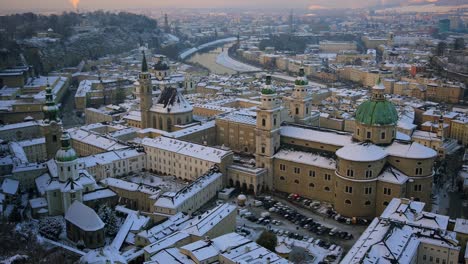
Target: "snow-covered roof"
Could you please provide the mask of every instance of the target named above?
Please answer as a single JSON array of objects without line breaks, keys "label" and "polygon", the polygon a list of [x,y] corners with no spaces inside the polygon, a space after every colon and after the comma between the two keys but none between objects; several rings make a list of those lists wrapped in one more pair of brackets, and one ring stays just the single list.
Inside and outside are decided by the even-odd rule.
[{"label": "snow-covered roof", "polygon": [[185,202],[204,190],[208,186],[213,182],[223,177],[222,173],[216,172],[208,173],[200,177],[189,185],[185,187],[177,192],[167,192],[161,195],[153,206],[158,207],[176,209],[180,206]]},{"label": "snow-covered roof", "polygon": [[15,195],[18,191],[19,186],[19,182],[18,180],[10,179],[6,178],[5,180],[4,178],[1,188],[2,188],[2,192],[9,195]]},{"label": "snow-covered roof", "polygon": [[156,148],[184,155],[195,158],[213,162],[219,164],[224,157],[232,152],[216,148],[204,146],[199,144],[187,142],[175,139],[164,137],[158,137],[156,138],[144,138],[141,143],[145,148],[149,147]]},{"label": "snow-covered roof", "polygon": [[156,103],[151,109],[151,111],[161,113],[182,113],[191,112],[193,109],[191,105],[177,89],[177,88],[168,87],[163,90],[158,98]]},{"label": "snow-covered roof", "polygon": [[215,226],[222,221],[227,217],[233,213],[235,214],[236,208],[235,206],[225,203],[224,203],[200,215],[188,223],[186,228],[182,231],[199,237],[204,237],[206,233],[212,229]]},{"label": "snow-covered roof", "polygon": [[145,247],[144,248],[145,252],[146,252],[151,255],[153,255],[164,249],[166,249],[172,247],[178,242],[182,240],[184,240],[190,237],[190,235],[186,233],[178,232],[172,234],[167,236],[160,240]]},{"label": "snow-covered roof", "polygon": [[30,198],[29,203],[32,209],[43,208],[48,206],[48,203],[46,199],[47,198],[41,197],[37,198],[31,199]]},{"label": "snow-covered roof", "polygon": [[94,210],[89,207],[78,201],[75,201],[68,209],[65,215],[65,219],[74,225],[87,232],[97,231],[104,228],[105,224],[99,217]]},{"label": "snow-covered roof", "polygon": [[109,246],[106,246],[106,247],[98,249],[88,251],[85,255],[80,258],[80,263],[95,264],[123,264],[127,263],[126,259],[121,255],[119,251]]},{"label": "snow-covered roof", "polygon": [[370,143],[369,144],[363,143],[365,144],[354,144],[345,146],[336,151],[336,154],[339,158],[352,161],[367,162],[376,161],[384,159],[387,155],[386,151],[382,148]]},{"label": "snow-covered roof", "polygon": [[332,132],[309,129],[292,126],[281,126],[281,136],[316,142],[337,146],[344,146],[352,144],[352,135],[345,133],[340,133],[340,134]]},{"label": "snow-covered roof", "polygon": [[273,156],[276,159],[285,160],[300,163],[310,165],[323,168],[334,170],[336,169],[336,160],[329,158],[316,154],[308,152],[299,151],[291,150],[281,150]]},{"label": "snow-covered roof", "polygon": [[180,263],[189,264],[195,264],[195,262],[185,255],[180,252],[179,249],[175,248],[169,248],[163,250],[151,257],[151,261],[144,263],[151,264],[182,264]]},{"label": "snow-covered roof", "polygon": [[97,190],[83,194],[83,200],[84,202],[89,201],[107,198],[113,197],[117,195],[116,193],[111,190],[106,188],[107,189],[103,189]]},{"label": "snow-covered roof", "polygon": [[419,243],[431,244],[451,250],[459,250],[458,243],[455,237],[455,232],[447,231],[448,217],[423,211],[424,203],[412,201],[405,199],[394,198],[386,208],[381,217],[374,219],[344,258],[341,263],[409,263],[417,256]]},{"label": "snow-covered roof", "polygon": [[408,144],[397,142],[393,142],[390,146],[386,147],[387,153],[391,156],[406,158],[415,159],[426,159],[433,158],[437,156],[437,152],[432,149],[415,142],[409,143]]},{"label": "snow-covered roof", "polygon": [[392,183],[397,184],[402,184],[408,181],[409,177],[400,171],[392,167],[390,167],[386,169],[378,176],[378,180],[384,182]]},{"label": "snow-covered roof", "polygon": [[454,231],[458,233],[467,234],[468,234],[468,219],[457,218],[455,224]]}]

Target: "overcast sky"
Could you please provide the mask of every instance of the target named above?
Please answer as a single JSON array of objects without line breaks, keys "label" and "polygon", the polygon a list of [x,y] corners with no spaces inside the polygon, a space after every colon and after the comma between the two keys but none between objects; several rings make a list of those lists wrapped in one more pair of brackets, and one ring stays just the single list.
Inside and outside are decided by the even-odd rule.
[{"label": "overcast sky", "polygon": [[[291,0],[287,1],[283,0],[234,0],[230,1],[216,0],[80,0],[80,6],[83,8],[100,8],[104,9],[123,8],[154,7],[242,7],[260,7],[264,6],[268,7],[289,8],[306,8],[310,6],[337,7],[359,7],[380,2],[380,0]],[[44,8],[63,9],[72,7],[71,0],[0,0],[0,9],[28,9],[32,10],[40,8]]]},{"label": "overcast sky", "polygon": [[325,8],[355,8],[364,7],[381,3],[394,2],[407,2],[424,1],[431,2],[436,0],[353,0],[233,0],[229,1],[223,0],[0,0],[0,10],[15,9],[23,9],[33,11],[39,9],[72,9],[71,1],[80,1],[79,5],[84,9],[120,9],[124,8],[161,7],[185,7],[192,8],[200,7],[204,8],[209,7],[252,7],[256,8],[261,7],[276,8],[307,8],[311,7],[316,9]]}]

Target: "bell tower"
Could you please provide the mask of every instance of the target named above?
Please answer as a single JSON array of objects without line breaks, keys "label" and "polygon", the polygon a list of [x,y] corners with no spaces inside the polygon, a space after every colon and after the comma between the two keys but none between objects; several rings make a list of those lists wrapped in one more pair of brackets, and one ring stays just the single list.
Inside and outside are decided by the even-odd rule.
[{"label": "bell tower", "polygon": [[60,147],[60,137],[62,133],[62,125],[61,121],[59,117],[59,109],[54,100],[52,89],[50,86],[48,79],[47,78],[46,95],[46,102],[42,109],[44,114],[44,117],[42,125],[43,134],[45,138],[46,147],[47,159],[53,158]]},{"label": "bell tower", "polygon": [[142,128],[149,128],[153,127],[151,124],[150,110],[152,106],[152,92],[151,75],[148,71],[148,67],[146,59],[144,52],[143,53],[142,68],[138,78],[139,86],[140,105],[141,111],[141,122]]},{"label": "bell tower", "polygon": [[280,147],[280,132],[281,116],[280,109],[281,105],[276,92],[271,86],[271,76],[267,76],[266,79],[265,86],[261,92],[261,105],[257,107],[256,127],[255,131],[256,135],[256,166],[267,169],[267,177],[264,181],[269,189],[274,189],[273,182],[273,157]]},{"label": "bell tower", "polygon": [[290,108],[290,115],[292,116],[295,123],[307,124],[311,124],[312,119],[311,112],[312,102],[312,98],[309,92],[308,86],[308,82],[305,76],[305,72],[303,66],[300,69],[298,78],[295,81],[294,91],[289,99],[290,103],[289,110]]}]

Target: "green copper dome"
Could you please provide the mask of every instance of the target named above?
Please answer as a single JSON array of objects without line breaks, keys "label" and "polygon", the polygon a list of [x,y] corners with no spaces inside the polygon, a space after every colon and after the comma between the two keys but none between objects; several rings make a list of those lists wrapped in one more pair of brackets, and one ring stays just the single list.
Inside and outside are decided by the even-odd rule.
[{"label": "green copper dome", "polygon": [[74,160],[78,159],[77,153],[75,151],[71,146],[71,138],[68,132],[63,132],[61,139],[61,149],[57,151],[55,158],[57,162],[65,162],[74,161]]},{"label": "green copper dome", "polygon": [[394,105],[390,102],[385,100],[381,101],[370,100],[364,102],[357,108],[355,120],[358,122],[368,125],[396,125],[398,118],[398,114]]}]

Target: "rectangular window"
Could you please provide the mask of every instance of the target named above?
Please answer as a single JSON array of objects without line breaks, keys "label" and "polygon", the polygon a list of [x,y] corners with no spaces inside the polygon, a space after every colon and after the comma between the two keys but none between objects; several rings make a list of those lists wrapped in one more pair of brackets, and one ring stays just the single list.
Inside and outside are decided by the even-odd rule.
[{"label": "rectangular window", "polygon": [[345,191],[346,193],[350,193],[351,195],[352,191],[352,187],[350,186],[345,186]]},{"label": "rectangular window", "polygon": [[369,130],[367,133],[367,138],[370,139],[371,137],[371,133]]},{"label": "rectangular window", "polygon": [[372,194],[372,187],[365,187],[365,194]]},{"label": "rectangular window", "polygon": [[354,171],[350,169],[348,169],[347,172],[347,176],[350,177],[354,177]]},{"label": "rectangular window", "polygon": [[294,167],[294,173],[299,174],[300,174],[300,168],[296,167]]},{"label": "rectangular window", "polygon": [[285,171],[286,169],[286,165],[282,164],[280,164],[279,167],[281,171]]},{"label": "rectangular window", "polygon": [[419,192],[423,191],[422,190],[422,185],[420,184],[416,185],[414,185],[414,191]]},{"label": "rectangular window", "polygon": [[384,194],[387,195],[391,195],[391,189],[389,188],[384,188]]},{"label": "rectangular window", "polygon": [[367,170],[366,173],[366,178],[371,178],[372,176],[372,170]]},{"label": "rectangular window", "polygon": [[422,168],[416,168],[415,170],[415,174],[418,175],[422,175]]},{"label": "rectangular window", "polygon": [[315,171],[311,170],[309,172],[309,176],[311,177],[315,177]]},{"label": "rectangular window", "polygon": [[330,181],[331,179],[331,175],[329,174],[325,174],[324,177],[325,180]]}]

